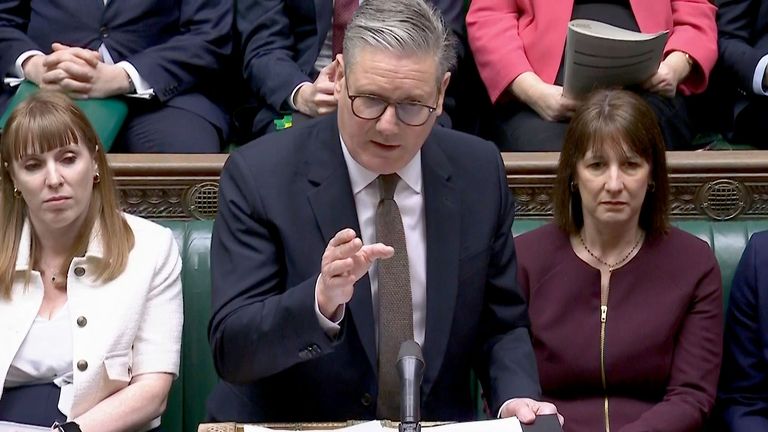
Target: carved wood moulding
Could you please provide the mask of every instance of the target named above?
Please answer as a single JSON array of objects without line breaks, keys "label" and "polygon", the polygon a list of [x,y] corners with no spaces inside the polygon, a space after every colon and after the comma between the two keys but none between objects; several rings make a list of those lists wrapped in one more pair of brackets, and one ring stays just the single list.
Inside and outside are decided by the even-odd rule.
[{"label": "carved wood moulding", "polygon": [[[671,215],[675,218],[704,218],[724,220],[740,217],[768,217],[768,151],[709,151],[705,152],[667,152],[671,191],[670,200]],[[553,186],[556,175],[558,153],[504,153],[503,157],[509,186],[516,198],[516,217],[551,217],[553,205]]]},{"label": "carved wood moulding", "polygon": [[[768,151],[711,151],[707,152],[668,152],[668,166],[671,188],[671,213],[674,218],[708,218],[722,220],[736,218],[768,217]],[[212,219],[216,213],[218,194],[218,179],[227,155],[152,155],[109,154],[110,163],[115,172],[122,202],[126,212],[155,219]],[[552,215],[553,197],[552,185],[555,179],[558,153],[503,153],[509,187],[516,198],[517,218],[547,217]]]}]

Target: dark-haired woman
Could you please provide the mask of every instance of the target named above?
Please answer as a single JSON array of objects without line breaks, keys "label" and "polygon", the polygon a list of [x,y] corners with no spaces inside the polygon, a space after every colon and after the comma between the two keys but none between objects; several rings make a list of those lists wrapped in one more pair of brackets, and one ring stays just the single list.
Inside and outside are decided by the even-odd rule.
[{"label": "dark-haired woman", "polygon": [[714,403],[722,349],[722,307],[720,271],[712,251],[704,241],[668,225],[669,189],[663,142],[652,111],[642,99],[628,91],[599,91],[587,99],[571,121],[559,163],[556,185],[555,222],[516,238],[521,289],[528,299],[532,333],[544,400],[555,403],[565,419],[565,432],[631,432],[650,431],[691,432],[700,430]]}]

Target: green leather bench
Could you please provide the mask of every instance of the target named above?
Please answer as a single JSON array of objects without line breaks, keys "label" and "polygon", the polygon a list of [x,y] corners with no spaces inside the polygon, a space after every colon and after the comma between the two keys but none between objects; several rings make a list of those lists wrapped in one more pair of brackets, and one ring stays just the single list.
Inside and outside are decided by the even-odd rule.
[{"label": "green leather bench", "polygon": [[[183,267],[182,280],[183,284],[185,320],[183,334],[181,369],[179,379],[174,383],[163,420],[164,429],[168,432],[195,431],[205,415],[205,399],[217,379],[213,366],[207,336],[207,326],[210,313],[210,264],[209,255],[212,221],[159,221],[172,229],[182,250]],[[748,239],[755,232],[768,229],[768,219],[744,219],[728,221],[717,221],[697,219],[673,220],[673,224],[707,241],[714,249],[721,268],[726,300],[735,268]],[[548,222],[543,218],[517,219],[512,229],[515,234],[525,232]]]}]

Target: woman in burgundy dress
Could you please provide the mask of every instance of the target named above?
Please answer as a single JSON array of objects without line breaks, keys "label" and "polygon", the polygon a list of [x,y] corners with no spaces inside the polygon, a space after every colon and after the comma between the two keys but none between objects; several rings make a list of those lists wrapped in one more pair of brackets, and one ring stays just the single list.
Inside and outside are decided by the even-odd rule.
[{"label": "woman in burgundy dress", "polygon": [[516,238],[521,289],[528,298],[532,332],[544,399],[554,403],[565,418],[565,432],[596,431],[699,431],[714,404],[722,350],[722,301],[720,272],[714,254],[705,242],[668,224],[669,188],[663,141],[651,108],[631,91],[606,90],[593,93],[575,114],[567,132],[555,188],[555,222]]}]

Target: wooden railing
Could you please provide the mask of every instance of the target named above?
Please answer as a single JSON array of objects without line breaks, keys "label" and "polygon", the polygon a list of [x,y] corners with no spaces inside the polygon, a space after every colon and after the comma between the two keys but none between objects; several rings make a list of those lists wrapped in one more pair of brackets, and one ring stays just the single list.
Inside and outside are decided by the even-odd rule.
[{"label": "wooden railing", "polygon": [[[705,151],[701,152],[668,152],[668,166],[671,188],[671,211],[674,218],[700,218],[725,219],[768,216],[768,151]],[[109,154],[110,163],[115,171],[123,203],[127,212],[155,219],[210,219],[216,215],[219,175],[228,155]],[[503,157],[509,186],[517,200],[517,218],[550,216],[552,212],[552,187],[555,177],[558,153],[504,153]]]}]

